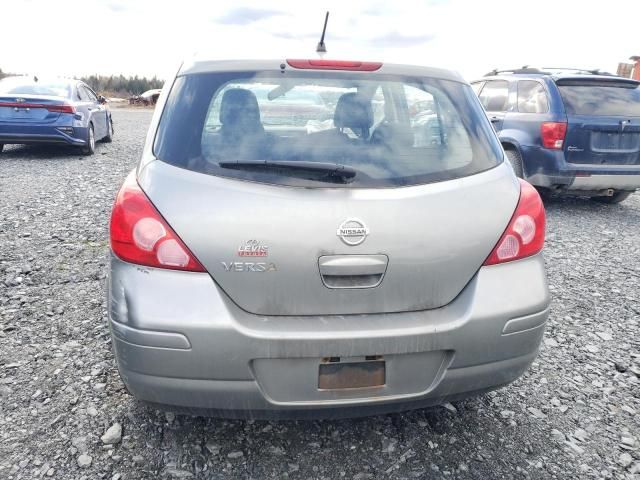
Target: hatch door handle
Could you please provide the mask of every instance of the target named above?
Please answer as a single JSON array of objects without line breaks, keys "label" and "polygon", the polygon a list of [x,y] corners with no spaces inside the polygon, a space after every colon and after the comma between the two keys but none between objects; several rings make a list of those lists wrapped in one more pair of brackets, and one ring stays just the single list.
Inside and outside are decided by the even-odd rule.
[{"label": "hatch door handle", "polygon": [[324,284],[329,288],[372,288],[377,286],[381,283],[387,268],[389,258],[385,255],[331,255],[319,257],[319,270]]}]

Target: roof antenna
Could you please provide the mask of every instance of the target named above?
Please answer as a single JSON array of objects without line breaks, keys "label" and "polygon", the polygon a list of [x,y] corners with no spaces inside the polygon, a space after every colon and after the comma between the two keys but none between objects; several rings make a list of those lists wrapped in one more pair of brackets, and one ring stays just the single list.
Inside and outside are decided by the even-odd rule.
[{"label": "roof antenna", "polygon": [[316,48],[316,52],[322,57],[327,51],[324,41],[327,25],[329,15],[329,11],[327,11],[326,14],[323,28],[321,38]]}]

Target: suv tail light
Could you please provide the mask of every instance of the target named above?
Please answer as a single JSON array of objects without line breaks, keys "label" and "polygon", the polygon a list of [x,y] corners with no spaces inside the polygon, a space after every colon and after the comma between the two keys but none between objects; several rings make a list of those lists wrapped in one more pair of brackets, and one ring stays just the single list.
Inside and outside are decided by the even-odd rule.
[{"label": "suv tail light", "polygon": [[543,122],[541,125],[541,136],[543,147],[550,149],[562,149],[564,142],[567,129],[567,122]]},{"label": "suv tail light", "polygon": [[520,180],[521,189],[519,202],[507,228],[497,244],[483,265],[494,265],[524,258],[539,253],[543,249],[545,234],[545,210],[540,196],[534,187],[524,180]]},{"label": "suv tail light", "polygon": [[110,224],[110,241],[112,250],[116,256],[125,261],[136,264],[159,268],[199,272],[206,272],[204,268],[159,213],[137,183],[133,171],[125,181],[117,196],[113,207]]}]

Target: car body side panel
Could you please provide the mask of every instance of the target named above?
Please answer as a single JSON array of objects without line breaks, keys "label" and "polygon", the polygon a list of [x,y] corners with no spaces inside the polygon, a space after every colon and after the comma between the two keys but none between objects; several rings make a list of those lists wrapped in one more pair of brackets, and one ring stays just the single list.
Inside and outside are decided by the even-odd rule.
[{"label": "car body side panel", "polygon": [[91,122],[93,123],[95,130],[95,136],[97,141],[103,138],[107,135],[107,107],[99,103],[97,94],[85,84],[85,87],[89,92],[91,96],[90,101],[88,104],[88,108],[91,118]]},{"label": "car body side panel", "polygon": [[94,128],[94,133],[96,141],[103,137],[103,127],[99,117],[98,116],[99,110],[97,107],[97,103],[88,98],[88,90],[83,84],[79,83],[76,88],[79,94],[76,98],[80,97],[81,98],[76,100],[76,106],[78,113],[82,118],[81,122],[85,128],[89,128],[89,125],[92,124]]}]

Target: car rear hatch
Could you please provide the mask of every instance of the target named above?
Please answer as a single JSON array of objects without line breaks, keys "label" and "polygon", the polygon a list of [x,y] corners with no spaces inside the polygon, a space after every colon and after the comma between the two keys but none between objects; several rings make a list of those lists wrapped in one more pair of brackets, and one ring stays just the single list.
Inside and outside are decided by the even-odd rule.
[{"label": "car rear hatch", "polygon": [[[219,73],[179,76],[172,89],[157,132],[154,153],[160,160],[150,161],[139,173],[138,182],[155,206],[227,295],[245,311],[263,315],[334,315],[412,311],[442,307],[452,301],[472,279],[498,241],[513,213],[519,198],[519,184],[502,158],[502,151],[470,87],[456,81],[370,74],[280,71],[277,63],[275,72]],[[271,129],[265,101],[248,93],[269,84],[273,98],[280,90],[312,90],[326,97],[334,119],[322,132],[298,132],[298,110],[290,111],[290,131],[282,134],[282,111]],[[422,105],[440,120],[425,131],[412,105]],[[251,135],[229,149],[239,134]],[[319,117],[314,128],[326,121]],[[233,126],[232,135],[224,131]]]},{"label": "car rear hatch", "polygon": [[[511,217],[518,199],[518,187],[506,165],[474,177],[435,184],[397,189],[354,190],[342,189],[309,189],[269,186],[194,173],[154,161],[144,171],[139,182],[152,202],[225,292],[242,308],[252,313],[268,315],[308,315],[392,312],[438,308],[452,301],[476,273],[495,245]],[[347,245],[337,233],[347,219],[356,219],[368,233],[362,244]]]},{"label": "car rear hatch", "polygon": [[53,123],[62,115],[66,114],[68,115],[72,114],[72,107],[68,104],[68,100],[62,97],[34,95],[29,95],[21,96],[20,94],[12,95],[4,94],[0,96],[0,123],[4,122],[13,124],[18,123],[30,124],[31,123]]},{"label": "car rear hatch", "polygon": [[640,166],[640,82],[621,78],[564,78],[556,80],[565,106],[568,124],[564,145],[565,157],[568,163],[602,169],[624,166]]}]

